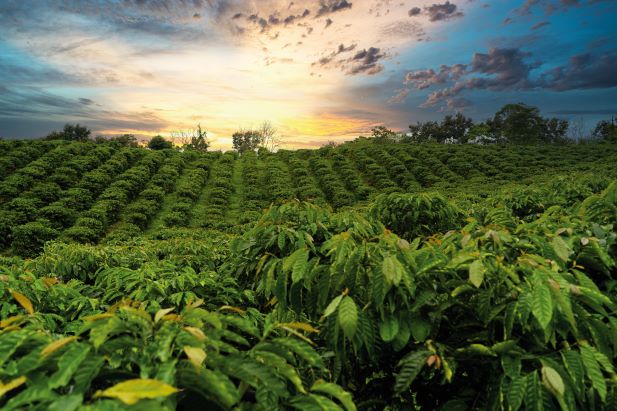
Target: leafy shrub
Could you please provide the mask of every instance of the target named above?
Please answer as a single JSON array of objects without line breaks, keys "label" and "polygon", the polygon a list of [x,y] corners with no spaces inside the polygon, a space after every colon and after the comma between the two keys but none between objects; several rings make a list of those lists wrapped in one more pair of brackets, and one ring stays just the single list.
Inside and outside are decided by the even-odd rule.
[{"label": "leafy shrub", "polygon": [[380,195],[374,201],[369,212],[371,216],[398,235],[407,239],[412,239],[418,236],[424,236],[457,228],[460,224],[462,214],[455,206],[447,201],[442,195],[434,193],[402,194],[395,193],[387,195]]},{"label": "leafy shrub", "polygon": [[18,255],[25,257],[34,257],[41,251],[45,243],[56,238],[59,233],[48,223],[50,222],[44,220],[42,221],[31,222],[18,226],[13,229],[12,242],[13,251]]}]

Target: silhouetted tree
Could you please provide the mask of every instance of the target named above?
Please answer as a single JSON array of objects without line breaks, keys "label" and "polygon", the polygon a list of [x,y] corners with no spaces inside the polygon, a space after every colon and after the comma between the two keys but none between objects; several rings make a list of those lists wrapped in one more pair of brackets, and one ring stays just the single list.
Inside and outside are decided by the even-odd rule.
[{"label": "silhouetted tree", "polygon": [[374,141],[379,143],[392,142],[396,140],[397,134],[393,131],[389,129],[384,126],[378,126],[371,129]]},{"label": "silhouetted tree", "polygon": [[449,115],[445,116],[441,124],[441,131],[439,134],[440,137],[444,136],[444,140],[447,138],[453,138],[461,142],[465,142],[467,132],[474,124],[472,119],[465,116],[459,112],[455,116]]},{"label": "silhouetted tree", "polygon": [[149,148],[153,150],[156,150],[169,149],[173,147],[172,143],[161,136],[157,135],[150,140],[147,146]]},{"label": "silhouetted tree", "polygon": [[491,131],[497,136],[501,136],[508,140],[508,142],[520,144],[531,143],[538,143],[544,141],[544,119],[540,116],[539,109],[522,103],[516,104],[508,104],[502,107],[487,124],[491,127]]},{"label": "silhouetted tree", "polygon": [[236,132],[232,136],[232,144],[234,149],[241,153],[248,151],[253,151],[257,149],[260,145],[262,141],[262,136],[258,131],[254,130],[241,130]]},{"label": "silhouetted tree", "polygon": [[44,138],[47,140],[58,140],[81,141],[87,141],[92,131],[87,128],[78,124],[72,124],[66,123],[62,131],[54,131],[49,134]]},{"label": "silhouetted tree", "polygon": [[611,121],[603,120],[597,123],[592,134],[594,138],[617,143],[617,126],[616,122],[614,118],[612,118]]}]

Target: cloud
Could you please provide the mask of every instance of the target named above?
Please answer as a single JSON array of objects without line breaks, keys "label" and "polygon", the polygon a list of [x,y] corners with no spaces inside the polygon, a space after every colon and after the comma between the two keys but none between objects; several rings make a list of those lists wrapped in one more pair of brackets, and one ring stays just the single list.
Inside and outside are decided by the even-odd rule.
[{"label": "cloud", "polygon": [[[36,87],[28,87],[12,88],[0,86],[0,129],[3,129],[6,137],[22,137],[27,136],[22,132],[18,135],[16,130],[26,129],[25,125],[33,120],[49,122],[59,122],[72,121],[79,122],[93,128],[95,132],[113,129],[122,129],[152,131],[163,129],[169,123],[151,111],[131,112],[132,111],[123,112],[101,109],[93,100],[86,98],[73,99],[57,95]],[[4,127],[10,124],[10,129]],[[33,134],[27,137],[35,137]]]},{"label": "cloud", "polygon": [[[357,46],[357,44],[350,44],[348,47],[343,44],[339,44],[338,48],[333,51],[322,57],[317,61],[312,63],[312,66],[326,66],[333,62],[335,57],[341,54],[349,52],[354,50]],[[335,62],[337,67],[343,64],[345,60],[339,60]]]},{"label": "cloud", "polygon": [[[516,48],[491,48],[488,53],[474,53],[470,64],[458,64],[451,66],[442,65],[438,72],[432,69],[411,71],[405,74],[404,86],[422,91],[436,85],[447,85],[428,94],[422,107],[431,107],[445,102],[449,108],[453,106],[455,98],[465,90],[515,91],[525,91],[540,89],[562,92],[571,90],[598,89],[617,87],[617,78],[614,74],[614,68],[617,64],[617,50],[599,54],[587,53],[573,56],[566,64],[544,71],[534,78],[531,73],[542,65],[538,62],[529,62],[531,54]],[[409,93],[398,89],[396,95],[390,99],[394,102],[402,102]]]},{"label": "cloud", "polygon": [[409,9],[407,13],[409,17],[417,17],[423,15],[427,16],[430,22],[446,21],[452,19],[460,17],[464,15],[458,8],[456,4],[447,1],[444,3],[434,3],[431,5],[421,8],[416,6]]},{"label": "cloud", "polygon": [[550,23],[549,21],[542,21],[537,23],[531,27],[531,30],[536,30],[540,28],[551,24]]},{"label": "cloud", "polygon": [[605,2],[611,2],[615,0],[535,0],[525,0],[521,6],[513,10],[513,14],[520,16],[529,16],[533,14],[535,10],[541,8],[544,14],[548,16],[558,12],[563,12],[573,7],[590,6]]},{"label": "cloud", "polygon": [[457,80],[467,73],[467,65],[460,64],[456,64],[452,66],[442,65],[437,73],[432,69],[409,72],[405,75],[404,84],[407,85],[412,85],[417,89],[425,89],[433,85],[445,83],[452,80]]},{"label": "cloud", "polygon": [[383,65],[379,64],[380,60],[386,57],[385,53],[381,52],[380,48],[370,47],[369,49],[365,49],[356,53],[353,57],[347,60],[352,65],[347,71],[348,74],[354,75],[362,73],[370,75],[377,74],[383,70]]},{"label": "cloud", "polygon": [[330,14],[347,9],[352,9],[352,3],[345,0],[320,0],[320,7],[317,11],[316,18]]},{"label": "cloud", "polygon": [[421,25],[415,22],[403,21],[398,21],[386,25],[382,27],[380,31],[381,35],[387,38],[400,38],[405,39],[414,38],[418,41],[426,40],[427,39],[425,30]]},{"label": "cloud", "polygon": [[312,63],[312,66],[318,66],[325,67],[329,66],[339,68],[349,75],[355,75],[360,74],[373,75],[382,71],[384,67],[378,62],[388,56],[380,48],[372,47],[366,48],[358,51],[353,55],[349,57],[336,59],[336,57],[342,54],[347,53],[356,49],[357,45],[353,44],[347,46],[340,44],[337,49],[322,57],[317,61]]},{"label": "cloud", "polygon": [[562,109],[549,112],[550,114],[561,115],[613,115],[617,114],[617,107],[607,109],[603,108],[589,109]]},{"label": "cloud", "polygon": [[557,91],[563,91],[579,89],[589,89],[617,87],[617,77],[615,74],[615,68],[617,65],[617,50],[599,54],[587,53],[576,55],[570,58],[567,64],[549,70],[542,74],[539,84],[546,88]]},{"label": "cloud", "polygon": [[422,11],[423,10],[419,7],[413,7],[408,11],[408,15],[411,17],[420,15]]},{"label": "cloud", "polygon": [[428,15],[430,22],[443,21],[458,17],[462,17],[463,13],[457,10],[457,5],[447,1],[441,5],[436,3],[429,6],[424,7],[425,13]]},{"label": "cloud", "polygon": [[467,108],[473,105],[470,101],[464,98],[460,97],[455,97],[457,98],[450,98],[446,100],[446,111],[462,112]]}]

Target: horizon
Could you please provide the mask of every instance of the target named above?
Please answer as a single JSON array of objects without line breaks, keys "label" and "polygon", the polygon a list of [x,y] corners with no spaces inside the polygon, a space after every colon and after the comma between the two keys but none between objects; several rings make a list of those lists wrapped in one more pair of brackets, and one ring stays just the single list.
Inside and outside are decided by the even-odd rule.
[{"label": "horizon", "polygon": [[140,139],[203,126],[212,140],[212,149],[230,149],[232,132],[270,121],[278,130],[282,148],[310,148],[353,139],[381,125],[403,132],[414,122],[436,120],[459,111],[477,121],[483,121],[508,102],[522,102],[539,108],[544,116],[583,120],[587,128],[617,113],[617,76],[613,75],[617,61],[617,31],[611,21],[617,10],[617,2],[607,0],[399,1],[384,0],[252,1],[224,0],[24,1],[9,0],[0,5],[0,22],[5,30],[0,35],[0,136],[7,138],[38,138],[71,122],[86,125],[96,135],[134,134]]}]

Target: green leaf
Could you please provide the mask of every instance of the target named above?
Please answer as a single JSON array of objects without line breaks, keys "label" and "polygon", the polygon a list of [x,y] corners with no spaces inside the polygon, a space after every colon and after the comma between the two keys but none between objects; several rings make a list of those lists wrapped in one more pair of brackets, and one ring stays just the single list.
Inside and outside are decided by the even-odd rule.
[{"label": "green leaf", "polygon": [[563,262],[567,262],[570,254],[570,248],[563,239],[563,238],[559,236],[555,236],[551,241],[551,245],[556,254]]},{"label": "green leaf", "polygon": [[50,378],[48,384],[49,388],[56,388],[64,386],[68,383],[73,375],[87,356],[90,350],[90,346],[83,344],[73,344],[67,349],[58,362],[58,370]]},{"label": "green leaf", "polygon": [[324,393],[329,395],[335,398],[344,406],[347,411],[356,411],[356,407],[353,401],[352,397],[350,393],[346,391],[337,384],[324,382],[323,380],[319,380],[311,387],[311,391],[316,392]]},{"label": "green leaf", "polygon": [[469,267],[469,280],[477,289],[481,286],[483,282],[486,270],[481,260],[479,259],[472,262]]},{"label": "green leaf", "polygon": [[322,314],[321,320],[322,320],[334,313],[338,307],[343,297],[343,295],[339,295],[332,300],[326,308],[323,315]]},{"label": "green leaf", "polygon": [[393,315],[389,315],[380,323],[379,328],[380,335],[383,341],[388,342],[393,341],[399,331],[399,322],[397,318]]},{"label": "green leaf", "polygon": [[582,345],[581,344],[580,349],[581,358],[588,377],[591,381],[593,387],[604,402],[607,394],[607,389],[606,382],[599,365],[594,354],[594,351],[589,347]]},{"label": "green leaf", "polygon": [[307,343],[303,341],[297,339],[291,338],[276,338],[271,342],[278,344],[287,349],[293,352],[305,361],[310,365],[314,367],[321,368],[325,368],[323,360],[315,350]]},{"label": "green leaf", "polygon": [[357,328],[358,320],[358,312],[357,307],[353,299],[349,296],[345,296],[341,302],[338,309],[338,323],[340,327],[343,331],[346,337],[351,339],[355,334]]},{"label": "green leaf", "polygon": [[388,255],[383,259],[382,266],[382,271],[386,280],[389,285],[394,286],[398,286],[402,278],[405,273],[405,269],[396,256],[392,255]]},{"label": "green leaf", "polygon": [[542,329],[546,330],[552,318],[553,312],[553,303],[550,290],[547,284],[539,281],[535,285],[532,291],[532,299],[531,303],[532,307],[532,312],[534,316],[538,321]]},{"label": "green leaf", "polygon": [[518,375],[511,380],[507,393],[507,399],[509,407],[508,409],[514,411],[519,409],[523,402],[525,395],[527,379],[523,376]]},{"label": "green leaf", "polygon": [[414,315],[411,319],[409,326],[410,326],[411,333],[413,337],[416,341],[424,341],[429,335],[431,331],[431,324],[427,321],[420,315]]},{"label": "green leaf", "polygon": [[410,353],[400,360],[398,364],[400,370],[395,377],[395,386],[394,388],[395,392],[399,394],[408,389],[422,369],[425,364],[427,359],[431,354],[430,350],[422,349]]},{"label": "green leaf", "polygon": [[557,397],[562,397],[564,394],[565,388],[563,380],[560,374],[556,370],[552,368],[547,366],[543,366],[541,370],[542,378],[542,382],[545,387],[550,392]]},{"label": "green leaf", "polygon": [[301,254],[298,256],[293,265],[292,272],[292,282],[295,284],[303,279],[307,271],[308,267],[308,262],[309,254],[308,250],[303,249]]}]

